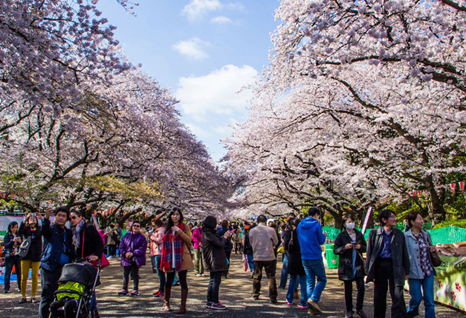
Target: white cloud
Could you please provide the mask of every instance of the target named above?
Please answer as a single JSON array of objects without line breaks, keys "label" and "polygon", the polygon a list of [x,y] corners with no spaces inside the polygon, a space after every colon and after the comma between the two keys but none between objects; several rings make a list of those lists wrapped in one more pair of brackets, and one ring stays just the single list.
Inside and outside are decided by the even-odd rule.
[{"label": "white cloud", "polygon": [[208,54],[204,52],[203,48],[208,46],[211,44],[208,42],[202,41],[202,40],[196,37],[194,37],[186,41],[181,41],[174,45],[173,44],[173,48],[179,52],[179,53],[188,57],[191,58],[198,60],[203,59],[208,57]]},{"label": "white cloud", "polygon": [[188,18],[188,20],[196,20],[202,18],[207,12],[217,10],[221,8],[222,6],[219,0],[191,0],[189,4],[184,7],[182,13],[186,15]]},{"label": "white cloud", "polygon": [[186,125],[192,133],[198,137],[199,138],[206,138],[211,136],[211,134],[202,128],[198,126],[191,123],[187,123]]},{"label": "white cloud", "polygon": [[216,70],[205,76],[184,78],[183,76],[179,81],[179,88],[176,92],[176,98],[180,100],[180,105],[186,115],[190,116],[197,121],[206,121],[207,113],[222,114],[231,114],[236,111],[244,111],[252,97],[252,92],[248,89],[243,89],[243,87],[254,84],[258,73],[255,69],[249,66],[238,67],[234,65],[226,65],[220,69]]},{"label": "white cloud", "polygon": [[232,23],[232,20],[230,18],[223,16],[218,16],[211,19],[210,22],[217,24],[227,24]]}]

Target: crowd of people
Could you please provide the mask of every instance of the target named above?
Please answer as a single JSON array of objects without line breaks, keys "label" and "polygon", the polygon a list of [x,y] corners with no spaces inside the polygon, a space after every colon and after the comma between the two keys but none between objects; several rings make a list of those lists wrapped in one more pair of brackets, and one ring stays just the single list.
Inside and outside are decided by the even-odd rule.
[{"label": "crowd of people", "polygon": [[[101,259],[105,246],[110,257],[120,256],[123,273],[122,288],[118,295],[139,296],[139,269],[146,264],[146,254],[149,249],[152,270],[159,277],[159,284],[152,297],[163,298],[163,310],[171,311],[170,301],[172,285],[177,284],[181,285],[181,304],[177,313],[181,314],[187,311],[188,289],[188,271],[193,270],[195,276],[204,276],[207,270],[210,276],[206,294],[206,308],[217,310],[227,309],[220,301],[220,291],[221,279],[228,279],[231,253],[242,253],[245,267],[251,271],[252,285],[252,299],[260,299],[262,275],[265,270],[268,286],[268,297],[273,304],[278,302],[276,271],[279,252],[283,253],[283,265],[278,288],[287,289],[285,301],[291,307],[297,298],[297,306],[314,314],[322,313],[320,301],[327,282],[322,247],[326,240],[320,221],[321,214],[319,209],[311,207],[304,218],[290,218],[278,224],[262,215],[258,216],[256,223],[238,224],[208,216],[199,224],[186,222],[179,208],[171,209],[164,222],[161,215],[154,217],[149,230],[141,229],[141,221],[133,220],[125,236],[118,225],[109,225],[106,229],[98,231],[94,225],[85,221],[78,211],[70,211],[66,206],[55,209],[47,208],[45,215],[29,213],[20,224],[12,222],[4,239],[6,268],[4,289],[5,293],[9,293],[11,268],[15,265],[18,276],[18,287],[22,295],[20,303],[27,302],[26,292],[29,269],[32,273],[31,302],[37,302],[38,274],[40,269],[42,289],[38,317],[48,317],[63,266],[77,259],[85,258],[92,262]],[[433,293],[435,269],[430,254],[435,250],[428,232],[422,230],[424,221],[420,212],[410,212],[407,218],[407,228],[404,233],[394,227],[397,223],[395,212],[384,210],[378,214],[380,227],[370,231],[367,242],[362,233],[355,228],[355,221],[350,215],[343,218],[343,229],[335,240],[334,253],[339,255],[338,278],[343,281],[346,307],[345,317],[351,318],[355,314],[362,318],[368,317],[364,310],[365,283],[374,281],[374,317],[379,318],[386,316],[387,290],[392,298],[391,317],[414,317],[418,315],[420,303],[424,300],[425,318],[436,317]],[[408,283],[411,299],[406,307],[403,293],[406,279]],[[353,308],[353,282],[357,283],[356,312]],[[25,240],[30,247],[21,255],[20,249]],[[131,278],[133,286],[132,290],[127,289]],[[94,309],[98,307],[94,297]],[[65,226],[69,220],[70,229]],[[54,214],[54,222],[49,221]]]}]

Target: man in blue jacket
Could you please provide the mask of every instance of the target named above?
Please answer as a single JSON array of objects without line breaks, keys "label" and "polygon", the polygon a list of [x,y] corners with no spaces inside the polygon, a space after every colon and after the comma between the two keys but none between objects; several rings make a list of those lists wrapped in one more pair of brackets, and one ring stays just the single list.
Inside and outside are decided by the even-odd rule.
[{"label": "man in blue jacket", "polygon": [[[321,225],[317,219],[321,212],[316,208],[311,208],[308,212],[308,216],[300,222],[297,228],[297,234],[300,246],[302,257],[302,262],[306,273],[306,277],[308,301],[307,303],[312,313],[321,313],[322,311],[318,305],[322,293],[325,287],[327,281],[323,262],[321,245],[325,243],[326,237],[326,233],[322,232],[322,228]],[[314,282],[317,276],[317,284]]]},{"label": "man in blue jacket", "polygon": [[[69,209],[66,207],[60,207],[56,209],[48,208],[43,219],[39,214],[37,218],[42,219],[42,234],[44,238],[44,245],[41,257],[41,282],[42,288],[41,299],[38,318],[45,318],[49,317],[49,308],[54,299],[54,293],[58,288],[58,281],[61,275],[62,269],[65,264],[73,261],[75,257],[75,250],[72,243],[72,234],[71,230],[67,229],[65,225],[69,217]],[[55,222],[52,226],[49,219],[52,214],[55,214]]]}]

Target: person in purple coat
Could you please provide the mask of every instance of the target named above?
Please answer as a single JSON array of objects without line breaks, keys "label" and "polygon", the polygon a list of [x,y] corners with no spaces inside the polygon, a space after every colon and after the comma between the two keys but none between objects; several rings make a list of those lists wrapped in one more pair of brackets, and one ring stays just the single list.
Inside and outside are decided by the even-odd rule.
[{"label": "person in purple coat", "polygon": [[131,277],[133,281],[133,290],[130,295],[133,296],[138,296],[139,274],[139,268],[146,264],[146,259],[147,241],[144,235],[140,231],[140,227],[141,225],[139,221],[134,221],[130,228],[130,232],[126,233],[121,240],[119,248],[121,256],[121,265],[124,269],[123,276],[123,285],[122,290],[117,294],[122,295],[128,295],[128,283],[129,275],[131,272]]}]

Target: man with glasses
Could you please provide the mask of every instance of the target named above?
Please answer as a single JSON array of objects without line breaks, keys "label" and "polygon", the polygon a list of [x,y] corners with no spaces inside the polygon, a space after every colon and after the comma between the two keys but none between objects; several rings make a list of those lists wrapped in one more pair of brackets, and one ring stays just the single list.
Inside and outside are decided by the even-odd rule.
[{"label": "man with glasses", "polygon": [[384,318],[386,311],[386,304],[387,288],[389,287],[390,293],[392,300],[391,317],[407,317],[406,308],[403,292],[403,287],[409,274],[410,265],[405,238],[403,232],[395,228],[397,223],[395,213],[387,209],[379,212],[380,227],[369,232],[366,256],[367,281],[374,281],[374,318]]},{"label": "man with glasses", "polygon": [[[37,217],[42,220],[42,234],[44,238],[44,245],[41,257],[41,283],[42,287],[41,302],[39,308],[39,318],[44,318],[49,317],[50,305],[54,299],[54,293],[58,288],[58,281],[61,275],[62,269],[65,264],[73,261],[75,257],[75,250],[72,243],[72,234],[71,230],[67,229],[65,225],[69,218],[69,209],[66,207],[60,207],[54,210],[50,207],[46,210],[44,218],[39,213]],[[55,222],[52,226],[49,219],[53,213],[55,216]]]}]

